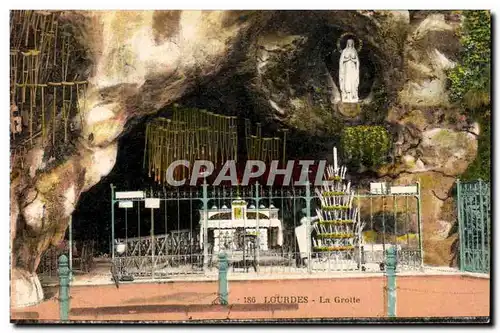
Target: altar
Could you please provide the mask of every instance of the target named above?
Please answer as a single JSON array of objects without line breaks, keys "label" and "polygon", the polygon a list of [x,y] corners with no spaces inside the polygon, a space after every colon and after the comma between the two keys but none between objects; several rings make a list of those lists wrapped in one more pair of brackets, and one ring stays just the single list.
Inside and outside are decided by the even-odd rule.
[{"label": "altar", "polygon": [[221,251],[239,251],[244,247],[248,248],[247,239],[253,239],[254,244],[250,246],[255,246],[259,243],[259,249],[265,251],[276,246],[282,246],[283,241],[282,222],[278,217],[278,209],[271,204],[270,207],[249,205],[245,200],[238,199],[231,202],[231,208],[224,205],[221,207],[214,206],[206,211],[200,209],[200,245],[203,247],[204,238],[202,234],[205,221],[208,217],[207,226],[209,249],[211,246],[214,253]]}]

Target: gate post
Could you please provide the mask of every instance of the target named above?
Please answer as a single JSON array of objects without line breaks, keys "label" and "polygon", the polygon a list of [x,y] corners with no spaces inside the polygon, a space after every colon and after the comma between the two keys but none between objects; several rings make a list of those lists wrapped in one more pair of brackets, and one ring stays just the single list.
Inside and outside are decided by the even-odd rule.
[{"label": "gate post", "polygon": [[420,181],[417,181],[417,214],[418,232],[420,259],[420,267],[422,271],[424,268],[424,257],[423,242],[422,238],[423,236],[422,223],[421,218],[422,220],[421,193],[421,185]]},{"label": "gate post", "polygon": [[259,185],[258,180],[255,185],[256,194],[255,195],[256,218],[256,235],[257,233],[256,242],[256,249],[255,262],[256,260],[255,266],[258,274],[260,270],[259,264],[260,260],[260,243],[259,214],[259,204],[260,200],[259,191]]},{"label": "gate post", "polygon": [[112,183],[111,185],[110,183],[111,191],[111,232],[112,236],[111,243],[111,257],[113,262],[114,262],[115,254],[115,238],[114,240],[115,234],[115,220],[114,211],[115,197],[114,190],[115,192],[115,188]]},{"label": "gate post", "polygon": [[72,213],[69,217],[69,260],[70,280],[74,279],[73,278],[72,272],[73,266],[73,245],[72,228],[73,230],[72,223]]},{"label": "gate post", "polygon": [[[485,243],[485,229],[484,227],[486,223],[485,224],[484,215],[484,200],[483,196],[482,183],[483,183],[482,179],[478,179],[479,186],[479,190],[480,208],[479,206],[480,214],[481,236],[481,261],[479,269],[482,272],[486,272]],[[476,262],[477,264],[477,259]]]},{"label": "gate post", "polygon": [[396,259],[397,252],[396,247],[393,246],[386,250],[386,265],[387,287],[387,313],[388,317],[396,317],[396,269],[397,257]]},{"label": "gate post", "polygon": [[208,185],[206,181],[206,178],[204,178],[204,181],[202,186],[203,190],[203,195],[202,199],[203,207],[203,243],[203,268],[206,273],[208,266]]},{"label": "gate post", "polygon": [[311,273],[311,226],[310,205],[311,197],[310,188],[310,184],[309,180],[307,180],[306,185],[306,194],[305,192],[306,198],[305,196],[306,202],[306,224],[307,246],[307,253],[308,263],[307,265],[308,269],[308,273]]},{"label": "gate post", "polygon": [[218,283],[219,281],[218,292],[219,296],[220,304],[225,305],[229,304],[228,303],[228,281],[227,276],[228,266],[227,255],[225,252],[221,252],[218,254],[219,262],[219,274]]},{"label": "gate post", "polygon": [[459,228],[458,232],[459,238],[459,265],[460,271],[464,271],[465,258],[464,245],[465,239],[464,241],[463,233],[464,229],[463,220],[463,215],[462,207],[463,209],[461,194],[461,184],[459,179],[458,178],[456,182],[457,186],[457,204],[458,218]]},{"label": "gate post", "polygon": [[60,256],[58,261],[59,265],[58,273],[60,282],[59,295],[60,320],[64,322],[68,320],[69,316],[69,306],[70,308],[69,299],[69,288],[70,270],[68,264],[68,257],[64,254]]},{"label": "gate post", "polygon": [[[152,267],[151,265],[152,272],[151,270],[152,276],[151,274],[153,281],[154,279],[156,265],[155,260],[155,249],[156,251],[154,232],[154,210],[155,209],[151,208],[151,226],[150,230],[151,244],[151,251]],[[151,190],[151,197],[154,197],[153,190]]]}]

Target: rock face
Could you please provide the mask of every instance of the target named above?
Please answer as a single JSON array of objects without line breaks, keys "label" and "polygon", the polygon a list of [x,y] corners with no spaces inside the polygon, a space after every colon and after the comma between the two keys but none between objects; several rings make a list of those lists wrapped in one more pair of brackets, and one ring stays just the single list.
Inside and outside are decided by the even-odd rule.
[{"label": "rock face", "polygon": [[22,270],[14,270],[11,279],[11,287],[13,296],[11,300],[12,305],[17,306],[28,306],[37,304],[41,300],[43,299],[43,292],[41,284],[36,274],[37,273],[30,273],[26,271]]},{"label": "rock face", "polygon": [[431,169],[438,172],[441,172],[447,175],[454,176],[461,174],[466,170],[471,160],[473,160],[477,153],[477,142],[476,138],[473,134],[463,131],[460,132],[445,128],[435,128],[422,133],[422,140],[420,146],[421,161]]},{"label": "rock face", "polygon": [[[377,12],[367,11],[353,14],[358,22],[364,22],[370,33],[360,30],[357,24],[346,24],[349,28],[340,25],[342,32],[351,31],[366,42],[360,54],[361,65],[360,104],[356,107],[340,103],[336,65],[338,49],[334,43],[321,45],[313,35],[305,33],[286,34],[281,29],[281,35],[273,33],[273,38],[262,38],[261,54],[265,60],[257,74],[258,80],[254,88],[258,95],[268,96],[271,107],[269,111],[290,127],[299,129],[313,135],[334,135],[339,129],[338,125],[373,123],[383,119],[383,123],[390,124],[395,133],[393,158],[395,162],[388,168],[384,167],[378,170],[379,180],[388,180],[396,184],[408,184],[420,181],[422,185],[424,261],[429,264],[449,265],[453,256],[451,245],[456,238],[447,236],[456,219],[451,190],[457,176],[464,172],[477,155],[477,134],[474,126],[469,125],[459,109],[453,108],[448,99],[446,71],[454,66],[461,46],[456,32],[460,19],[448,12],[427,14],[420,12]],[[377,94],[381,87],[392,103],[380,102],[381,98]],[[341,31],[330,30],[327,39],[336,40]],[[395,73],[400,68],[402,73]]]},{"label": "rock face", "polygon": [[405,48],[406,62],[405,66],[409,79],[405,84],[403,89],[399,94],[400,103],[404,105],[411,105],[417,107],[445,107],[449,105],[446,87],[446,75],[445,71],[453,67],[456,56],[460,47],[459,41],[455,34],[455,27],[453,22],[446,22],[444,14],[432,14],[422,20],[415,22],[405,44]]},{"label": "rock face", "polygon": [[450,105],[446,88],[446,70],[454,66],[460,46],[456,31],[460,20],[447,12],[428,15],[417,12],[412,15],[407,41],[404,48],[406,82],[398,93],[398,101],[390,110],[386,120],[397,128],[398,139],[395,145],[395,158],[396,162],[391,171],[384,169],[379,171],[380,176],[390,175],[392,180],[400,184],[407,184],[420,181],[422,192],[423,232],[424,262],[428,264],[443,265],[452,265],[454,255],[452,247],[457,235],[449,237],[449,232],[456,219],[456,210],[451,191],[457,177],[466,170],[469,164],[475,159],[477,152],[477,135],[470,132],[470,128],[460,110]]},{"label": "rock face", "polygon": [[[43,252],[51,244],[56,244],[63,238],[70,216],[81,193],[94,185],[114,167],[117,151],[117,138],[123,133],[125,125],[130,118],[156,112],[162,107],[182,96],[190,87],[217,72],[231,54],[237,49],[236,42],[242,37],[254,33],[249,30],[251,20],[240,19],[241,13],[209,11],[205,12],[188,11],[184,12],[125,11],[121,12],[70,12],[62,13],[60,18],[74,25],[80,33],[77,37],[87,48],[92,58],[93,68],[86,100],[80,102],[84,107],[80,135],[73,140],[71,150],[58,160],[53,158],[53,153],[42,150],[43,144],[39,139],[25,157],[24,169],[19,163],[12,171],[11,221],[13,240],[13,261],[14,306],[23,306],[41,301],[43,295],[35,272]],[[259,24],[265,24],[266,17],[259,19]],[[39,157],[44,155],[51,156],[44,161]]]},{"label": "rock face", "polygon": [[[396,130],[395,165],[379,170],[379,177],[392,177],[398,184],[421,180],[423,193],[424,229],[424,246],[429,245],[425,259],[428,263],[449,264],[451,241],[444,236],[453,222],[450,194],[455,176],[461,173],[474,158],[477,150],[476,136],[468,131],[468,125],[460,123],[460,112],[449,105],[445,83],[445,70],[453,65],[459,45],[455,32],[457,25],[447,14],[413,15],[407,11],[393,12],[374,11],[290,12],[153,11],[93,12],[63,12],[61,18],[77,27],[78,38],[92,59],[92,69],[84,69],[91,84],[86,99],[79,102],[86,106],[79,124],[80,130],[61,158],[57,158],[38,141],[25,155],[25,168],[16,163],[11,172],[11,219],[13,306],[24,306],[41,301],[43,294],[35,273],[43,251],[63,238],[71,214],[81,193],[88,190],[110,172],[116,160],[118,138],[125,133],[130,120],[154,113],[212,80],[221,87],[229,87],[234,76],[242,83],[251,103],[250,107],[265,120],[274,121],[309,136],[314,136],[327,143],[344,124],[373,123],[376,117]],[[360,54],[361,63],[360,107],[348,111],[340,102],[337,76],[339,51],[337,40],[348,31],[364,42]],[[235,103],[228,94],[219,98],[232,107]],[[387,97],[380,103],[379,91],[383,88]]]}]

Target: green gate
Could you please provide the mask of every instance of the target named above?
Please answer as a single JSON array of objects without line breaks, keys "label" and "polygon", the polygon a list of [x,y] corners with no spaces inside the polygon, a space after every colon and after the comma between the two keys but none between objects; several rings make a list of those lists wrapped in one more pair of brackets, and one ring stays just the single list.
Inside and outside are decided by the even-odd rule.
[{"label": "green gate", "polygon": [[490,184],[481,180],[469,182],[461,182],[457,179],[457,203],[458,211],[460,252],[460,269],[463,271],[489,273],[490,267],[490,220],[491,216],[490,193]]}]

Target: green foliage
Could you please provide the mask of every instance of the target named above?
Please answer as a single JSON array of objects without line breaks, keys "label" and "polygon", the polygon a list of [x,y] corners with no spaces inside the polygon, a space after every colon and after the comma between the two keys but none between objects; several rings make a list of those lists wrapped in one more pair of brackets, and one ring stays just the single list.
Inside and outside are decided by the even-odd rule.
[{"label": "green foliage", "polygon": [[382,123],[387,115],[387,110],[389,103],[389,99],[384,85],[378,85],[374,88],[373,95],[373,99],[370,103],[362,105],[362,113],[363,123],[368,123],[373,124]]},{"label": "green foliage", "polygon": [[460,56],[460,61],[458,65],[447,73],[450,81],[450,97],[452,101],[461,104],[468,112],[469,117],[479,122],[481,134],[478,139],[478,153],[477,157],[461,177],[466,180],[481,179],[490,180],[491,158],[491,147],[490,132],[491,122],[490,113],[491,105],[490,90],[491,68],[491,15],[489,11],[471,11],[462,11],[463,19],[461,34],[461,43],[463,47],[463,51]]},{"label": "green foliage", "polygon": [[472,10],[463,12],[464,21],[460,33],[463,50],[460,56],[460,63],[448,72],[448,77],[451,83],[450,90],[450,97],[453,102],[458,102],[463,104],[469,108],[476,108],[481,106],[490,104],[491,50],[491,17],[489,11],[482,11]]},{"label": "green foliage", "polygon": [[465,172],[460,178],[464,180],[474,180],[481,179],[486,181],[490,181],[491,165],[491,121],[489,113],[485,113],[478,119],[480,127],[481,132],[478,138],[478,154],[475,160],[470,164],[468,168]]},{"label": "green foliage", "polygon": [[343,154],[346,161],[351,165],[370,167],[377,167],[383,164],[387,159],[391,145],[390,135],[384,127],[380,126],[363,126],[346,127],[342,132],[341,139],[341,145]]}]

